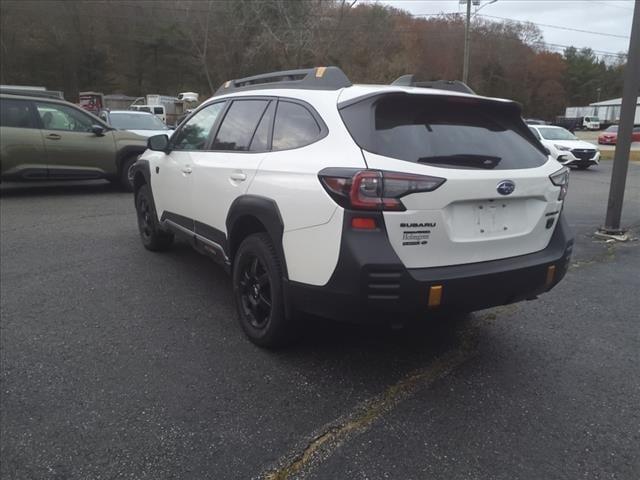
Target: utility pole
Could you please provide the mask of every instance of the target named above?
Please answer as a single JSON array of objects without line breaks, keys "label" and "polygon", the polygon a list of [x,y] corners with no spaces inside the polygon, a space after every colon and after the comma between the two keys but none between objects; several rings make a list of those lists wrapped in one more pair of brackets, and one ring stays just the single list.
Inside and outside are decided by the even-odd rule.
[{"label": "utility pole", "polygon": [[470,51],[469,53],[470,45],[470,32],[471,10],[471,0],[467,0],[466,15],[465,33],[464,46],[464,52],[463,75],[463,83],[467,84],[468,80],[469,61]]},{"label": "utility pole", "polygon": [[621,230],[621,218],[626,180],[628,168],[634,118],[640,86],[640,2],[635,2],[628,55],[624,76],[623,94],[615,152],[605,224],[598,232],[607,235],[623,235],[626,233]]},{"label": "utility pole", "polygon": [[481,0],[460,0],[460,4],[466,3],[467,8],[466,11],[465,36],[464,41],[464,51],[463,74],[463,83],[468,84],[469,65],[470,55],[470,39],[471,17],[472,19],[471,11],[472,5],[477,7],[473,17],[483,8],[498,1],[499,0],[491,0],[481,6]]}]

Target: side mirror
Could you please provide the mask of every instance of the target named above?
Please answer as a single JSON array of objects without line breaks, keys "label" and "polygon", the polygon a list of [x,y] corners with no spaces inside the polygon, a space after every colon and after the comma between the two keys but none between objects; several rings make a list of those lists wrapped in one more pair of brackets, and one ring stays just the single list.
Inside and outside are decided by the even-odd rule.
[{"label": "side mirror", "polygon": [[156,135],[149,137],[147,141],[147,145],[148,149],[155,151],[160,151],[167,152],[168,147],[169,143],[169,137],[165,134],[159,134],[161,135]]},{"label": "side mirror", "polygon": [[92,125],[91,128],[91,132],[93,133],[97,136],[103,136],[105,131],[105,129],[103,126],[99,125]]}]

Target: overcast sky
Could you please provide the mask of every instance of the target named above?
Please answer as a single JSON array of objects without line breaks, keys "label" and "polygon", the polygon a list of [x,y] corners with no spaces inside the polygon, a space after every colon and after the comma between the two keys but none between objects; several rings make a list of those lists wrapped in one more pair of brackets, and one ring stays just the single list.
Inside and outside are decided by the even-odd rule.
[{"label": "overcast sky", "polygon": [[[619,53],[628,51],[634,0],[499,0],[483,8],[478,14],[503,17],[511,19],[574,29],[585,30],[592,33],[585,33],[538,25],[544,35],[545,42],[562,45],[572,45],[578,47],[589,47],[596,51]],[[415,14],[427,14],[459,12],[466,12],[466,5],[460,5],[458,0],[380,0],[379,3],[388,4]],[[482,0],[482,6],[490,0]],[[593,32],[603,33],[608,35],[600,35]]]}]

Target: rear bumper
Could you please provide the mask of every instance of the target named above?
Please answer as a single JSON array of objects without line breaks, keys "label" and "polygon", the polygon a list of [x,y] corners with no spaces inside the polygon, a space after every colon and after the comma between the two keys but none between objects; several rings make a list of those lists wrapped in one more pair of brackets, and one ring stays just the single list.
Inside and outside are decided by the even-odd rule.
[{"label": "rear bumper", "polygon": [[[345,212],[345,224],[338,265],[329,282],[321,287],[292,282],[286,284],[287,299],[294,310],[330,318],[358,323],[368,323],[380,321],[402,321],[440,311],[473,311],[532,298],[553,288],[565,276],[572,252],[573,238],[565,221],[561,214],[549,245],[542,251],[517,257],[478,263],[445,267],[414,269],[405,269],[388,241],[384,228],[374,231],[354,231],[348,227],[352,214]],[[438,307],[429,307],[429,292],[431,286],[441,286],[441,301]],[[556,267],[550,279],[549,270],[551,266]]]}]

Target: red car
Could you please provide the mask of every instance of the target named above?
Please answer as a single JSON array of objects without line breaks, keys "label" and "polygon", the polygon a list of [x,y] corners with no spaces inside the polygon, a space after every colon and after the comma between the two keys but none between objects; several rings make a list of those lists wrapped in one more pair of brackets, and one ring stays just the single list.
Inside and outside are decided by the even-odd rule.
[{"label": "red car", "polygon": [[[615,145],[617,140],[618,125],[613,125],[609,127],[598,136],[598,143],[608,145]],[[632,142],[640,142],[640,126],[636,125],[633,129],[632,136]]]}]

